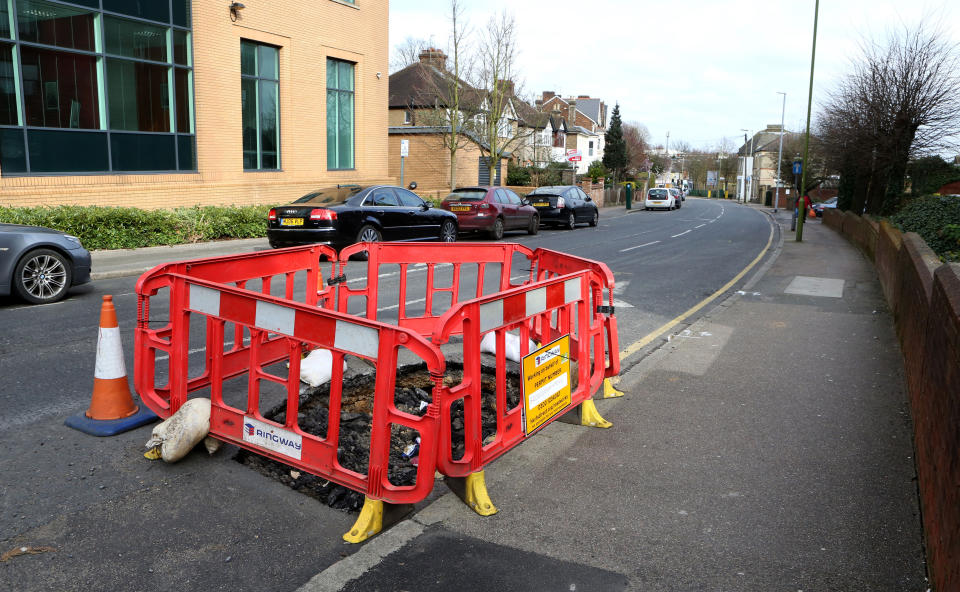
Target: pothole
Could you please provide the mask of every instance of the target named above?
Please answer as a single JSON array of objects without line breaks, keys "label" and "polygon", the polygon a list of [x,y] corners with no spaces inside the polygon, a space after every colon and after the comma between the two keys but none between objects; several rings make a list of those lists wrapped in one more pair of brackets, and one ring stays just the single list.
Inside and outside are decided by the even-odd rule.
[{"label": "pothole", "polygon": [[[375,374],[359,374],[343,380],[339,428],[338,461],[343,467],[362,474],[367,473],[375,384]],[[235,460],[331,507],[350,512],[358,512],[364,502],[364,495],[334,482],[251,452],[241,449]],[[432,401],[433,383],[424,363],[398,367],[394,403],[399,410],[412,415],[422,416]],[[392,425],[391,434],[388,479],[395,487],[415,484],[418,458],[417,431],[404,426]],[[329,383],[302,393],[300,397],[297,425],[306,433],[325,439],[329,423]],[[483,365],[481,373],[481,436],[485,442],[497,433],[496,381],[495,368]],[[464,418],[462,401],[456,401],[450,408],[452,458],[457,461],[464,455]],[[506,412],[520,405],[522,397],[518,363],[509,363],[506,378]],[[447,387],[462,383],[462,363],[448,362],[444,382]],[[281,424],[285,422],[286,403],[281,403],[264,414],[266,418]]]}]

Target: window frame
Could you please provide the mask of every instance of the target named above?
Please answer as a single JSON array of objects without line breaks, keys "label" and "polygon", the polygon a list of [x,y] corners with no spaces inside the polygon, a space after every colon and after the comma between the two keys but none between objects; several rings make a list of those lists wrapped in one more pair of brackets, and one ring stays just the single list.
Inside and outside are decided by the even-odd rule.
[{"label": "window frame", "polygon": [[[241,38],[241,92],[243,92],[243,80],[254,80],[253,100],[255,105],[256,125],[256,167],[250,168],[246,166],[246,146],[241,146],[241,160],[244,172],[276,172],[282,170],[281,146],[280,83],[280,52],[282,47],[250,39]],[[269,168],[263,167],[262,131],[260,102],[262,82],[270,82],[276,85],[276,120],[275,124],[276,158],[276,166]],[[275,78],[260,75],[260,47],[272,48],[276,51]],[[256,74],[244,74],[242,65],[244,44],[253,46],[256,58],[255,63]],[[244,125],[241,102],[241,137]]]},{"label": "window frame", "polygon": [[[356,98],[357,62],[326,56],[326,72],[325,79],[329,80],[329,71],[332,63],[337,65],[338,70],[341,63],[350,64],[352,80],[350,89],[343,89],[338,74],[337,87],[333,88],[326,86],[326,134],[327,142],[326,149],[327,171],[343,171],[356,170],[356,136],[357,132],[356,117]],[[349,166],[342,166],[339,157],[339,117],[340,97],[348,93],[351,100],[351,128],[350,132],[351,152]],[[330,91],[337,93],[337,146],[332,149],[329,142],[330,132]],[[335,166],[331,166],[331,155],[333,155]]]}]

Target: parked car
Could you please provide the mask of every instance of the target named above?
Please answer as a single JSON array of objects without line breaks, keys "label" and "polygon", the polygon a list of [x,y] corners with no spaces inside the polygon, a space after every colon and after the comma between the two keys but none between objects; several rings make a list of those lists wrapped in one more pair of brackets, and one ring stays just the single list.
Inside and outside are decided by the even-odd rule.
[{"label": "parked car", "polygon": [[681,190],[674,188],[670,188],[669,192],[673,195],[674,199],[675,208],[679,210],[682,206],[683,196]]},{"label": "parked car", "polygon": [[480,231],[488,233],[495,240],[501,239],[505,230],[522,229],[533,235],[538,233],[540,217],[536,209],[510,189],[485,186],[457,188],[445,198],[441,204],[441,208],[452,212],[457,216],[460,231]]},{"label": "parked car", "polygon": [[657,209],[664,209],[671,210],[676,207],[675,195],[667,188],[652,188],[647,191],[644,203],[644,210]]},{"label": "parked car", "polygon": [[348,185],[325,188],[307,194],[288,205],[273,208],[269,211],[267,235],[269,243],[273,248],[296,245],[317,243],[326,244],[338,249],[359,242],[400,241],[435,241],[456,242],[458,230],[457,215],[435,207],[405,188],[381,185],[367,186]]},{"label": "parked car", "polygon": [[31,304],[42,304],[56,302],[64,297],[71,286],[83,284],[90,281],[91,255],[82,245],[78,238],[60,231],[44,227],[0,223],[0,295],[8,295],[12,292]]},{"label": "parked car", "polygon": [[573,229],[577,223],[587,223],[591,226],[597,226],[599,218],[599,211],[595,203],[577,186],[544,186],[537,188],[527,195],[528,202],[539,212],[541,224],[547,224],[562,225],[569,229]]},{"label": "parked car", "polygon": [[838,197],[834,197],[827,200],[813,204],[812,209],[814,210],[817,217],[822,217],[824,209],[835,209],[837,206]]}]

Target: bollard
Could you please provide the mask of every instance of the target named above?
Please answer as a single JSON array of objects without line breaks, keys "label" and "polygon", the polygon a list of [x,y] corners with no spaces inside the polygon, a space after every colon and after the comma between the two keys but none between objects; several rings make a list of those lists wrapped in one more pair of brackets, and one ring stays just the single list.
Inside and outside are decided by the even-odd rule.
[{"label": "bollard", "polygon": [[632,210],[632,192],[633,188],[631,183],[626,183],[626,210]]}]

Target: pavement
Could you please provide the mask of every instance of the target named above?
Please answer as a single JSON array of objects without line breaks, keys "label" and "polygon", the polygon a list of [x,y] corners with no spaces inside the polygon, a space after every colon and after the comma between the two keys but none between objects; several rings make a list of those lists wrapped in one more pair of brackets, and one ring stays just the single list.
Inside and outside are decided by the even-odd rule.
[{"label": "pavement", "polygon": [[[355,517],[329,509],[234,462],[230,448],[210,457],[199,448],[178,464],[149,463],[140,456],[150,427],[94,442],[96,457],[77,457],[77,451],[91,449],[84,436],[53,423],[37,428],[36,475],[9,487],[16,533],[0,533],[5,548],[30,547],[38,552],[0,560],[0,590],[260,590],[343,591],[618,590],[927,590],[925,563],[903,365],[891,317],[871,263],[849,243],[816,220],[805,225],[803,243],[793,240],[788,211],[763,209],[779,229],[771,256],[732,294],[688,326],[675,327],[667,340],[624,373],[618,385],[625,397],[596,401],[600,413],[615,425],[606,430],[556,422],[486,469],[488,491],[500,512],[486,519],[475,515],[439,481],[433,495],[402,520],[361,546],[339,541]],[[93,253],[96,273],[113,274],[182,258],[175,246],[121,253]],[[43,490],[43,478],[67,481],[76,490],[69,500],[46,500],[31,493]],[[266,247],[255,241],[227,241],[189,251],[193,257],[206,250]]]}]

